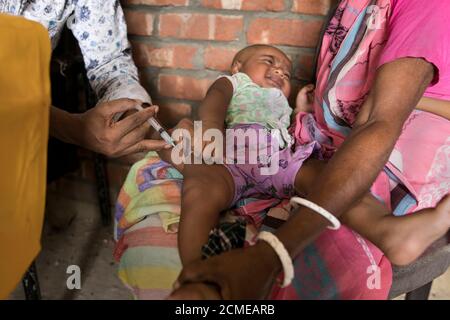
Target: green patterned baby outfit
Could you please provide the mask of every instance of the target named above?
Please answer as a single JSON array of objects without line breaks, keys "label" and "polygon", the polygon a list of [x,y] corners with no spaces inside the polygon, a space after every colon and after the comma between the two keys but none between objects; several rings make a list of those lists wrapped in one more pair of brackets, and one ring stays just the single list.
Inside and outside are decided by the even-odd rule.
[{"label": "green patterned baby outfit", "polygon": [[231,83],[233,87],[233,96],[229,105],[225,122],[229,129],[239,124],[259,124],[271,130],[272,134],[277,136],[280,143],[280,147],[283,148],[287,145],[290,145],[293,141],[287,130],[290,125],[290,117],[292,113],[292,109],[287,100],[280,89],[276,88],[263,88],[253,82],[249,76],[244,73],[237,73],[231,76],[221,76],[227,78]]}]

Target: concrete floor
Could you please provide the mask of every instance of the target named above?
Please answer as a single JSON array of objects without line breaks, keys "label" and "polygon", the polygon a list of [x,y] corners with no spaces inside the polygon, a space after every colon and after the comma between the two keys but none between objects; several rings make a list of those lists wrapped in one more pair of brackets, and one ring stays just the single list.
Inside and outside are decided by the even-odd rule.
[{"label": "concrete floor", "polygon": [[[132,299],[131,295],[116,276],[117,266],[112,257],[113,245],[112,227],[105,228],[101,226],[99,209],[95,204],[65,199],[60,199],[65,208],[74,208],[77,213],[75,218],[68,228],[62,231],[54,230],[47,221],[44,228],[42,243],[43,249],[37,260],[37,266],[42,295],[42,299]],[[430,299],[450,299],[450,268],[446,274],[434,281]],[[78,265],[81,269],[81,290],[68,290],[66,286],[66,280],[69,275],[65,273],[69,265]],[[9,298],[15,300],[24,298],[22,286],[20,284],[12,294]]]},{"label": "concrete floor", "polygon": [[[114,245],[112,227],[101,227],[99,208],[95,204],[64,199],[65,206],[75,208],[77,213],[75,218],[66,230],[59,231],[51,226],[47,220],[44,226],[42,241],[42,250],[37,260],[37,267],[40,285],[43,299],[132,299],[132,296],[117,277],[117,265],[112,256]],[[81,290],[67,290],[66,281],[69,276],[66,272],[69,265],[78,265],[81,270]],[[12,294],[10,299],[23,299],[23,290],[21,284]]]}]

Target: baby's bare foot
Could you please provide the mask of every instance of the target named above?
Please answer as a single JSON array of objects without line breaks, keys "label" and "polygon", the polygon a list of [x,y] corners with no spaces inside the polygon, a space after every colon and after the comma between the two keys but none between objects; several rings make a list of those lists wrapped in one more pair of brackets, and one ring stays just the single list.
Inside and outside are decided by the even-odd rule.
[{"label": "baby's bare foot", "polygon": [[432,243],[446,235],[449,231],[450,225],[450,196],[448,195],[439,202],[435,208],[424,209],[416,212],[407,217],[396,218],[404,221],[399,220],[398,227],[394,229],[387,235],[384,243],[386,248],[382,248],[389,260],[396,265],[406,265],[411,263],[423,254],[424,252]]}]

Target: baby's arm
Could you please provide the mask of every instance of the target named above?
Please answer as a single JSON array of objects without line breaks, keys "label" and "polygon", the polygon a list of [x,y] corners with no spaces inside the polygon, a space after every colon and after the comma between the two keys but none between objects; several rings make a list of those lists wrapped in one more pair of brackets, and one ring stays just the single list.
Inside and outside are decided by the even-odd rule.
[{"label": "baby's arm", "polygon": [[206,127],[211,128],[215,128],[223,131],[225,125],[225,121],[227,110],[233,94],[233,88],[232,84],[229,79],[224,77],[218,79],[212,84],[207,93],[199,108],[198,113],[199,120],[201,120],[204,128]]},{"label": "baby's arm", "polygon": [[[223,166],[211,166],[204,164],[197,165],[194,161],[193,165],[186,164],[183,168],[182,173],[184,177],[182,193],[181,210],[178,238],[178,245],[181,262],[184,266],[194,261],[201,259],[202,246],[208,241],[209,233],[218,223],[220,212],[226,208],[233,197],[229,173]],[[198,117],[202,122],[202,128],[203,134],[209,129],[224,130],[226,113],[233,91],[233,86],[227,78],[220,78],[214,82],[208,91],[198,110]],[[197,146],[205,146],[204,141],[194,141],[194,151],[197,152]],[[203,286],[197,289],[208,289]]]}]

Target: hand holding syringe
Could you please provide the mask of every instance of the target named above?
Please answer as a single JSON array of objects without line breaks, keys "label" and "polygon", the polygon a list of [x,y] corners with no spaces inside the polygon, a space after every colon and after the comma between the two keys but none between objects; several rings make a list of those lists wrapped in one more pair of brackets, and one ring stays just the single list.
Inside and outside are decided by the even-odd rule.
[{"label": "hand holding syringe", "polygon": [[[167,143],[175,147],[175,143],[174,141],[169,134],[159,123],[154,117],[152,117],[148,119],[148,121],[152,128],[154,128],[160,135],[163,140]],[[143,107],[139,104],[134,107],[139,111],[143,111]]]}]

